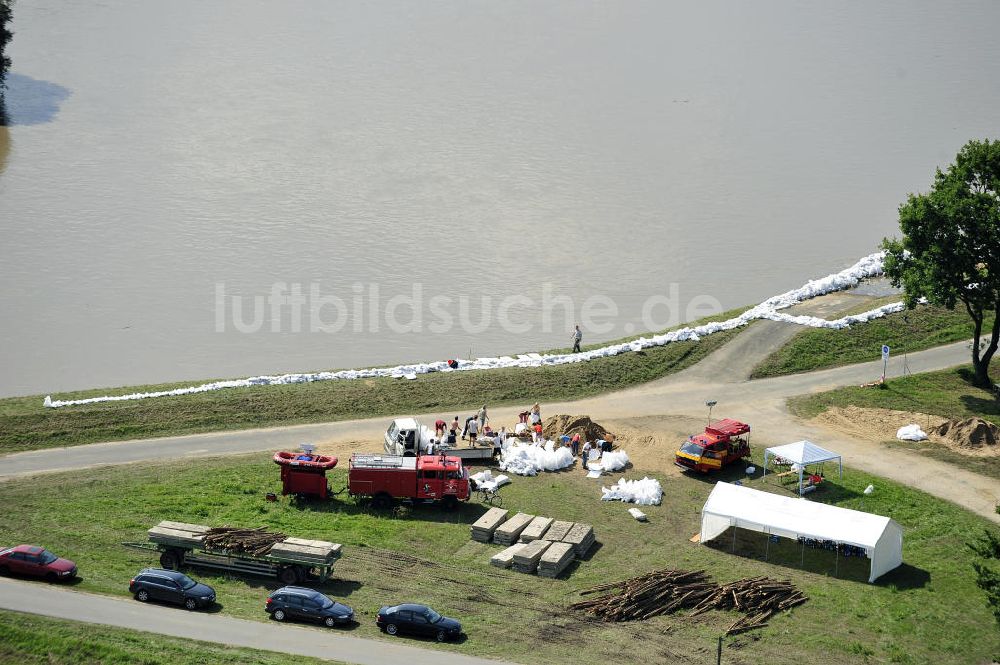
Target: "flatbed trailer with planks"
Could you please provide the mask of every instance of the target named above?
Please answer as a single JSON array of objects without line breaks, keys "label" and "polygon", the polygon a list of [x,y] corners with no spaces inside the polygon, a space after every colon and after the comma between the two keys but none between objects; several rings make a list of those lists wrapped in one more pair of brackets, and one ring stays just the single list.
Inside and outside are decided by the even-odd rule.
[{"label": "flatbed trailer with planks", "polygon": [[[163,521],[147,531],[149,542],[126,542],[121,545],[135,549],[160,552],[160,565],[167,569],[177,569],[185,565],[229,571],[252,575],[277,577],[283,584],[291,585],[314,581],[323,582],[331,576],[336,560],[340,558],[342,545],[329,542],[285,537],[269,546],[259,547],[260,553],[234,551],[212,546],[206,539],[214,529],[207,526],[168,521]],[[261,530],[246,530],[251,532],[266,533]]]}]

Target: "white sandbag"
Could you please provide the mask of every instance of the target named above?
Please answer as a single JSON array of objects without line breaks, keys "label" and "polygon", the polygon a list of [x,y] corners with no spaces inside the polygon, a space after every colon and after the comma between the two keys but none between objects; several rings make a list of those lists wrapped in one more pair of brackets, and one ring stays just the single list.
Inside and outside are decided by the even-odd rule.
[{"label": "white sandbag", "polygon": [[602,487],[602,500],[608,501],[613,500],[635,503],[641,505],[660,505],[662,498],[662,488],[658,480],[645,477],[641,480],[628,480],[621,478],[618,483],[609,488]]},{"label": "white sandbag", "polygon": [[606,472],[615,472],[625,468],[629,462],[628,454],[623,450],[616,451],[604,452],[600,460],[600,469]]},{"label": "white sandbag", "polygon": [[901,440],[914,441],[922,441],[928,438],[927,434],[922,430],[918,424],[911,424],[906,426],[899,428],[897,432],[896,437]]},{"label": "white sandbag", "polygon": [[501,460],[499,466],[501,470],[524,476],[532,476],[541,471],[554,471],[571,466],[574,462],[574,458],[570,450],[565,447],[555,448],[553,441],[546,441],[544,446],[514,441],[505,446],[501,454]]}]

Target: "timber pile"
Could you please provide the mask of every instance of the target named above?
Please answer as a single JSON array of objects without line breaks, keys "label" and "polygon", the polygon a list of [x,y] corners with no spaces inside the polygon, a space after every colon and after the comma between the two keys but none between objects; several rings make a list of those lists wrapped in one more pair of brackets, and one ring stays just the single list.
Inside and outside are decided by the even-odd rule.
[{"label": "timber pile", "polygon": [[286,539],[286,534],[267,531],[266,527],[260,527],[256,529],[244,529],[229,527],[218,527],[209,529],[204,538],[205,546],[214,549],[223,550],[235,554],[248,554],[256,556],[261,556],[269,553],[273,545]]},{"label": "timber pile", "polygon": [[497,528],[494,533],[493,540],[497,544],[509,546],[518,542],[518,538],[535,516],[519,512],[512,517]]},{"label": "timber pile", "polygon": [[535,573],[542,555],[551,544],[551,541],[545,540],[534,540],[527,544],[513,555],[513,569],[518,572],[530,574]]},{"label": "timber pile", "polygon": [[592,525],[581,523],[576,523],[569,530],[567,534],[562,540],[573,545],[577,556],[582,557],[589,551],[596,541]]},{"label": "timber pile", "polygon": [[741,611],[745,615],[728,627],[727,636],[766,626],[769,618],[777,612],[789,609],[805,602],[807,598],[790,581],[781,581],[763,577],[745,579],[719,586],[715,593],[698,604],[692,611],[692,616],[712,609]]},{"label": "timber pile", "polygon": [[593,587],[582,592],[586,594],[610,591],[601,597],[569,605],[571,609],[585,612],[604,621],[615,622],[646,619],[690,608],[693,616],[712,609],[741,611],[744,615],[728,628],[727,636],[766,626],[768,620],[774,613],[792,608],[808,599],[789,582],[775,580],[765,577],[749,578],[723,585],[710,582],[704,571],[661,570],[626,580]]},{"label": "timber pile", "polygon": [[546,550],[539,560],[538,564],[537,573],[540,577],[553,578],[558,577],[573,560],[573,547],[571,544],[562,542],[553,542]]},{"label": "timber pile", "polygon": [[[541,539],[546,533],[553,522],[552,518],[541,516],[537,516],[532,520],[520,535],[520,542],[526,543]],[[545,539],[551,540],[549,537]]]},{"label": "timber pile", "polygon": [[471,527],[471,538],[476,541],[486,543],[492,542],[496,528],[507,519],[508,511],[504,509],[494,507],[489,510],[478,519]]}]

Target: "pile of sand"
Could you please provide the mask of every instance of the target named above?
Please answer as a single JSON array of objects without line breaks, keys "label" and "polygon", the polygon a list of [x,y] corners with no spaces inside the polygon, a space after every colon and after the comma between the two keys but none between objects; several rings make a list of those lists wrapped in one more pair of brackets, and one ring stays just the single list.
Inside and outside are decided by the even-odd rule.
[{"label": "pile of sand", "polygon": [[1000,437],[1000,427],[992,423],[979,418],[971,418],[964,420],[948,420],[933,430],[932,434],[945,440],[955,446],[972,449],[981,450],[985,447],[991,447],[996,448]]},{"label": "pile of sand", "polygon": [[583,441],[595,441],[601,439],[608,441],[614,441],[614,435],[609,432],[601,425],[592,421],[590,417],[585,415],[572,416],[568,415],[557,415],[543,421],[543,434],[547,439],[556,440],[563,435],[573,436],[578,433]]}]

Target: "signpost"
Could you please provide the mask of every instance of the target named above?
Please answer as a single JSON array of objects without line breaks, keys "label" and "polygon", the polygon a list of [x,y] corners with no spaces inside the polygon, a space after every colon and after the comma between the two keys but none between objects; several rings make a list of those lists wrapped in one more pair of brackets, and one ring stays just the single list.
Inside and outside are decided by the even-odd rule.
[{"label": "signpost", "polygon": [[882,381],[884,382],[886,376],[887,362],[889,358],[890,352],[890,347],[887,345],[883,345],[881,348],[882,353],[883,365]]}]

